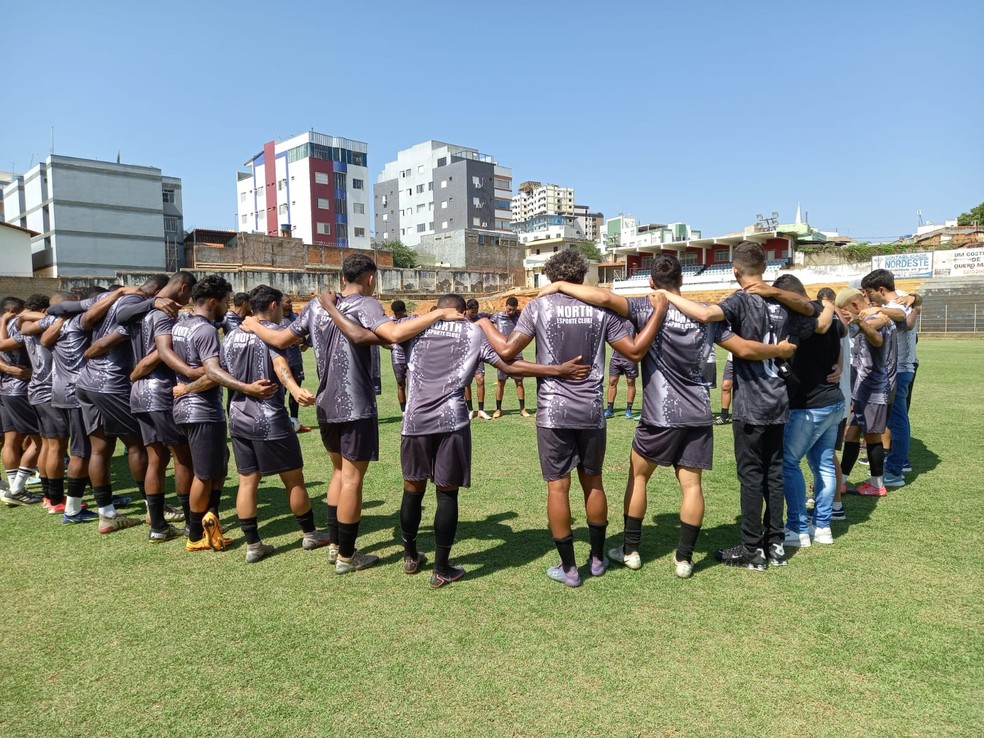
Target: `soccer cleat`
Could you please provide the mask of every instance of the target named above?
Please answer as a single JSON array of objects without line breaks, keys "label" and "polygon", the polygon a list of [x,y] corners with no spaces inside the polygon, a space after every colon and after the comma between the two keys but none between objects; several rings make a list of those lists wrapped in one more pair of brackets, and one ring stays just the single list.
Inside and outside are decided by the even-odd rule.
[{"label": "soccer cleat", "polygon": [[731,421],[730,416],[726,417],[722,415],[719,415],[715,418],[714,423],[716,425],[722,425],[729,424]]},{"label": "soccer cleat", "polygon": [[305,433],[309,432],[313,429],[312,428],[308,426],[301,424],[297,430],[297,433]]},{"label": "soccer cleat", "polygon": [[464,576],[465,571],[459,567],[449,566],[446,573],[440,573],[435,570],[432,574],[429,585],[433,588],[440,588],[458,580]]},{"label": "soccer cleat", "polygon": [[66,507],[65,502],[55,504],[51,504],[49,500],[48,506],[46,507],[48,514],[54,515],[57,514],[64,514]]},{"label": "soccer cleat", "polygon": [[214,550],[223,550],[232,543],[232,539],[224,537],[221,525],[218,518],[214,513],[210,511],[205,514],[202,521],[205,537],[208,539],[210,547]]},{"label": "soccer cleat", "polygon": [[693,572],[693,562],[684,560],[684,561],[677,560],[674,555],[675,575],[685,579],[691,577]]},{"label": "soccer cleat", "polygon": [[728,549],[719,549],[715,551],[715,558],[722,563],[728,566],[740,567],[756,571],[764,571],[767,567],[767,561],[764,553],[761,548],[747,549],[743,543]]},{"label": "soccer cleat", "polygon": [[329,543],[327,548],[328,550],[328,563],[333,566],[336,564],[338,556],[339,547],[337,543]]},{"label": "soccer cleat", "polygon": [[419,553],[416,559],[411,556],[403,556],[403,572],[408,575],[412,575],[418,572],[426,563],[426,557],[423,553]]},{"label": "soccer cleat", "polygon": [[524,408],[520,412],[520,416],[525,418],[527,417],[531,417],[532,415],[529,411]]},{"label": "soccer cleat", "polygon": [[631,410],[627,409],[626,408],[624,415],[627,419],[633,419],[633,414]]},{"label": "soccer cleat", "polygon": [[870,466],[870,462],[868,458],[866,453],[857,459],[857,463],[858,463],[864,466]]},{"label": "soccer cleat", "polygon": [[62,514],[62,524],[64,525],[91,522],[98,519],[99,517],[98,513],[83,509],[77,514],[74,515]]},{"label": "soccer cleat", "polygon": [[846,509],[842,505],[840,508],[834,507],[831,512],[831,519],[841,521],[846,520]]},{"label": "soccer cleat", "polygon": [[132,498],[127,496],[113,496],[112,501],[112,505],[115,507],[125,507],[129,506],[132,502]]},{"label": "soccer cleat", "polygon": [[492,413],[492,418],[495,419],[501,418],[503,414],[501,409],[497,409]]},{"label": "soccer cleat", "polygon": [[604,416],[606,419],[610,419],[614,417],[614,413],[611,411],[606,409],[604,412]]},{"label": "soccer cleat", "polygon": [[811,543],[809,533],[798,533],[788,529],[784,529],[784,544],[794,548],[799,547],[803,548],[810,547]]},{"label": "soccer cleat", "polygon": [[101,534],[107,534],[128,528],[141,525],[143,521],[137,518],[120,515],[109,517],[100,515],[98,532]]},{"label": "soccer cleat", "polygon": [[4,478],[0,478],[0,493],[10,492],[10,487],[8,481]]},{"label": "soccer cleat", "polygon": [[36,472],[24,482],[26,486],[39,486],[43,483],[39,474]]},{"label": "soccer cleat", "polygon": [[193,552],[200,551],[213,550],[209,542],[208,537],[203,535],[203,537],[197,541],[192,541],[189,539],[186,543],[186,551]]},{"label": "soccer cleat", "polygon": [[379,560],[378,556],[366,554],[360,551],[356,550],[351,558],[347,561],[338,555],[335,565],[335,574],[345,574],[354,571],[360,571],[368,568],[376,564]]},{"label": "soccer cleat", "polygon": [[773,543],[769,546],[767,557],[768,564],[772,566],[785,566],[788,564],[783,544]]},{"label": "soccer cleat", "polygon": [[896,475],[886,471],[883,478],[885,488],[899,488],[905,486],[906,483],[903,474]]},{"label": "soccer cleat", "polygon": [[569,571],[565,570],[562,563],[561,563],[547,569],[547,576],[554,581],[562,583],[569,587],[577,587],[581,586],[582,581],[579,573],[576,567],[572,567]]},{"label": "soccer cleat", "polygon": [[887,495],[887,490],[885,486],[877,487],[871,484],[869,479],[856,487],[856,494],[863,496],[883,497]]},{"label": "soccer cleat", "polygon": [[29,505],[40,503],[42,499],[41,497],[27,492],[26,489],[18,492],[7,491],[0,495],[0,500],[11,507]]},{"label": "soccer cleat", "polygon": [[609,549],[608,556],[611,560],[621,564],[632,570],[637,570],[641,568],[642,564],[641,557],[638,551],[625,554],[622,545]]},{"label": "soccer cleat", "polygon": [[833,544],[834,542],[830,527],[817,527],[810,525],[809,533],[815,544]]},{"label": "soccer cleat", "polygon": [[493,418],[488,413],[483,410],[479,410],[478,412],[477,410],[477,417],[484,420],[490,420]]},{"label": "soccer cleat", "polygon": [[180,509],[176,508],[166,504],[164,506],[164,518],[166,522],[170,523],[185,522],[184,512]]},{"label": "soccer cleat", "polygon": [[306,551],[314,550],[321,548],[330,544],[329,535],[325,532],[316,530],[309,533],[304,533],[302,540],[302,548]]},{"label": "soccer cleat", "polygon": [[151,528],[148,535],[148,540],[152,543],[161,543],[176,539],[181,537],[181,532],[171,524],[162,530],[158,530]]},{"label": "soccer cleat", "polygon": [[274,552],[274,546],[261,542],[253,544],[247,543],[245,558],[247,564],[255,563]]},{"label": "soccer cleat", "polygon": [[593,577],[600,577],[606,572],[609,565],[609,561],[608,557],[599,558],[594,556],[590,556],[588,564],[589,564],[590,572]]}]

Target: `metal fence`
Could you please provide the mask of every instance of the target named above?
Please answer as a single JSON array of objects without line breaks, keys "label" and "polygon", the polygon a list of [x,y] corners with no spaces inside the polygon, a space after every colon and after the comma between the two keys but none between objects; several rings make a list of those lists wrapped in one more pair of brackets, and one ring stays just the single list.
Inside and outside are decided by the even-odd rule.
[{"label": "metal fence", "polygon": [[952,306],[948,304],[941,305],[942,309],[928,312],[924,309],[918,320],[917,327],[919,332],[957,334],[971,334],[984,333],[984,304],[969,304]]}]

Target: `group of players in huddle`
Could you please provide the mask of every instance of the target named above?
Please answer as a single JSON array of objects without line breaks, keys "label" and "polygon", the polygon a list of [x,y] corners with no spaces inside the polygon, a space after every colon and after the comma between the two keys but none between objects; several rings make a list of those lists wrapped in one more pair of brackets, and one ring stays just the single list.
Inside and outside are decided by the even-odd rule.
[{"label": "group of players in huddle", "polygon": [[[681,296],[682,274],[678,259],[666,254],[654,258],[649,297],[626,298],[582,283],[588,264],[573,250],[555,254],[544,266],[550,285],[520,311],[514,298],[496,315],[481,314],[457,294],[444,295],[430,313],[412,317],[398,300],[391,318],[373,296],[378,268],[366,254],[352,254],[343,263],[344,289],[312,298],[297,317],[284,318],[284,294],[262,284],[230,308],[231,284],[215,274],[199,279],[187,272],[152,277],[139,287],[4,299],[0,319],[0,413],[4,434],[3,461],[13,480],[0,499],[10,505],[41,503],[66,524],[98,521],[99,533],[113,533],[145,522],[118,512],[109,467],[118,439],[126,446],[129,469],[146,504],[149,541],[163,542],[187,535],[187,551],[222,550],[231,545],[217,518],[231,447],[239,477],[236,510],[249,564],[274,551],[258,537],[257,492],[261,477],[279,474],[301,531],[303,550],[325,548],[337,574],[367,569],[379,559],[357,549],[364,481],[369,464],[378,459],[378,346],[391,348],[403,416],[400,454],[404,483],[400,510],[405,572],[413,575],[427,564],[416,540],[428,481],[436,487],[432,587],[443,587],[465,575],[449,558],[457,527],[459,489],[471,485],[471,382],[487,363],[499,370],[496,415],[500,415],[505,382],[514,377],[524,415],[521,377],[537,377],[536,429],[541,471],[547,487],[547,518],[560,561],[546,575],[570,587],[582,584],[574,552],[569,491],[575,471],[583,493],[590,543],[589,574],[602,576],[612,559],[637,570],[648,480],[658,466],[673,466],[682,495],[675,573],[688,578],[704,511],[701,471],[712,467],[713,423],[704,369],[716,343],[734,354],[734,437],[741,496],[742,543],[714,554],[725,564],[757,569],[786,564],[783,546],[810,534],[799,460],[806,456],[816,474],[812,532],[827,531],[836,485],[830,461],[834,439],[826,425],[797,430],[799,487],[783,478],[784,430],[792,407],[833,407],[834,430],[843,416],[841,335],[848,335],[831,301],[811,302],[796,279],[771,287],[762,280],[766,260],[760,245],[746,241],[734,249],[734,272],[741,289],[717,305],[697,304]],[[883,493],[879,445],[894,382],[895,308],[878,307],[885,286],[835,296],[853,330],[856,374],[848,442],[866,438],[875,494]],[[631,450],[631,468],[625,495],[623,543],[606,551],[608,512],[602,474],[607,441],[602,390],[606,342],[628,362],[642,362],[642,412]],[[318,531],[304,479],[296,406],[315,406],[321,438],[331,460],[326,528]],[[315,394],[300,386],[300,347],[313,349],[319,377]],[[164,475],[171,460],[180,510],[164,504]],[[43,484],[40,498],[24,486],[35,462]],[[536,362],[526,362],[520,352],[536,338]],[[98,512],[87,509],[82,495],[90,484]],[[479,417],[484,417],[484,381],[478,382]],[[783,504],[793,489],[788,525],[783,524]],[[288,414],[285,393],[296,403]]]}]

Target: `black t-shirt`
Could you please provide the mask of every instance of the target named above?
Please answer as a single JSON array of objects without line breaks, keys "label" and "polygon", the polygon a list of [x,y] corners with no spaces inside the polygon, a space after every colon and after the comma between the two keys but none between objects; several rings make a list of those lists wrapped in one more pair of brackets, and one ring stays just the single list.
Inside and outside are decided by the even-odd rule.
[{"label": "black t-shirt", "polygon": [[[792,360],[792,368],[800,382],[794,391],[789,392],[790,409],[799,409],[827,407],[844,401],[839,383],[829,383],[826,379],[838,361],[840,353],[841,338],[845,333],[845,328],[839,320],[835,319],[829,330],[824,334],[814,333],[802,339]],[[814,301],[816,308],[822,311],[822,303]],[[849,371],[846,364],[844,370]]]}]

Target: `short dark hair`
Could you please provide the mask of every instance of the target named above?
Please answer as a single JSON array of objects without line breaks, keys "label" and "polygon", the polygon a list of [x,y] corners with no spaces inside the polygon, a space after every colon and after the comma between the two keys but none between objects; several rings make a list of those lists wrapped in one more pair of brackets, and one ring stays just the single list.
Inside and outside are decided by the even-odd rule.
[{"label": "short dark hair", "polygon": [[394,300],[391,304],[391,309],[393,313],[407,312],[405,301],[397,299],[399,300]]},{"label": "short dark hair", "polygon": [[519,303],[518,304],[518,300],[515,296],[511,296],[506,299],[505,305],[512,307],[518,307]]},{"label": "short dark hair", "polygon": [[370,273],[375,273],[377,270],[377,266],[371,258],[364,254],[352,254],[344,260],[342,267],[342,273],[344,278],[347,283],[354,283],[365,274]]},{"label": "short dark hair", "polygon": [[454,308],[459,312],[464,312],[466,308],[466,304],[464,298],[458,294],[450,293],[440,297],[437,303],[437,308],[443,308],[450,307]]},{"label": "short dark hair", "polygon": [[473,298],[466,301],[466,310],[479,310],[479,302]]},{"label": "short dark hair", "polygon": [[733,253],[733,265],[743,276],[754,275],[761,275],[765,272],[766,262],[765,253],[762,245],[751,241],[744,241],[735,246]]},{"label": "short dark hair", "polygon": [[79,290],[79,294],[84,298],[89,298],[97,296],[107,291],[96,285],[90,285],[92,286],[78,288]]},{"label": "short dark hair", "polygon": [[7,296],[2,299],[2,303],[0,303],[0,308],[4,312],[19,312],[23,310],[25,303],[23,299],[13,296]]},{"label": "short dark hair", "polygon": [[181,270],[174,273],[168,281],[168,285],[178,287],[185,285],[190,287],[194,287],[198,280],[196,276],[190,272]]},{"label": "short dark hair", "polygon": [[893,273],[885,269],[875,269],[863,277],[861,283],[861,290],[867,290],[869,289],[876,290],[883,288],[893,292],[895,291],[895,279]]},{"label": "short dark hair", "polygon": [[651,277],[656,287],[664,289],[677,288],[682,284],[682,267],[676,255],[667,253],[664,253],[654,258],[651,270]]},{"label": "short dark hair", "polygon": [[236,307],[241,307],[245,303],[249,302],[250,298],[250,294],[246,292],[236,292],[233,297],[233,305]]},{"label": "short dark hair", "polygon": [[254,313],[268,313],[271,302],[275,302],[280,303],[284,296],[282,291],[268,285],[262,284],[255,287],[250,291],[249,296],[250,307]]},{"label": "short dark hair", "polygon": [[806,290],[801,280],[791,273],[786,273],[779,276],[773,283],[774,287],[791,292],[807,296]]},{"label": "short dark hair", "polygon": [[211,299],[221,300],[232,292],[232,287],[230,283],[219,275],[209,275],[198,281],[192,291],[192,299],[197,304],[201,304]]},{"label": "short dark hair", "polygon": [[831,287],[823,287],[817,291],[816,296],[818,300],[828,300],[832,302],[836,299],[836,294]]},{"label": "short dark hair", "polygon": [[587,262],[583,255],[577,251],[569,249],[557,253],[550,257],[544,265],[544,272],[550,282],[562,281],[577,284],[582,284],[588,268]]},{"label": "short dark hair", "polygon": [[24,307],[29,310],[40,312],[46,310],[50,304],[50,299],[48,295],[41,293],[33,293],[24,302]]},{"label": "short dark hair", "polygon": [[156,274],[150,275],[141,286],[141,291],[148,292],[157,293],[168,283],[170,278],[166,274],[160,273]]}]

